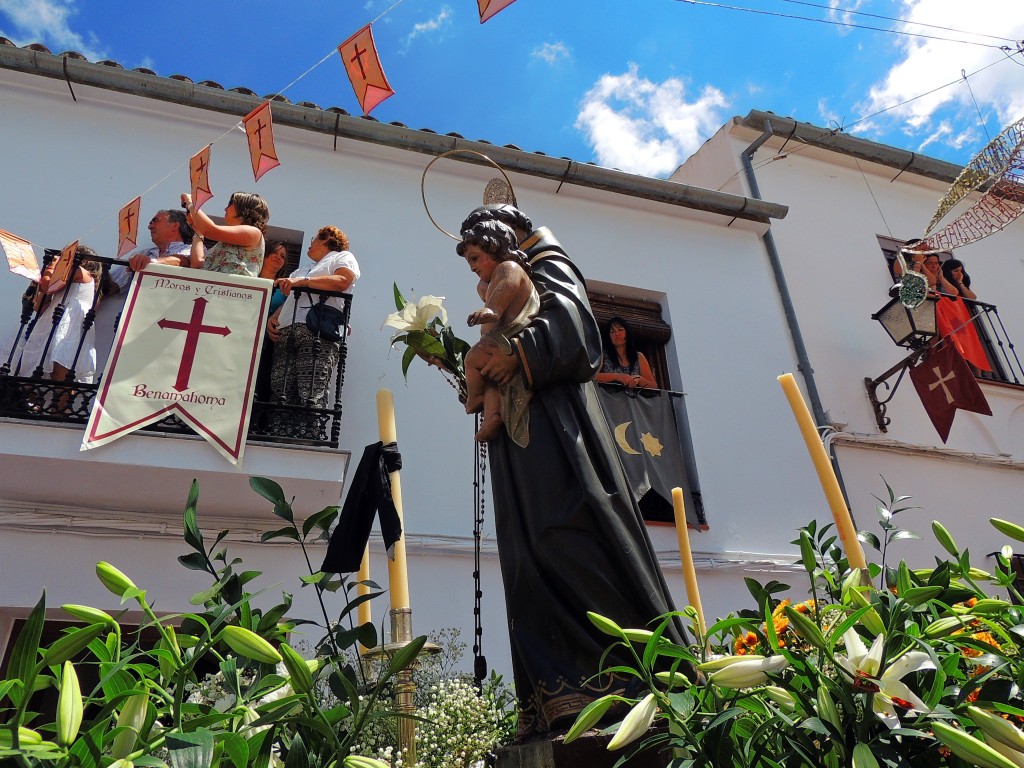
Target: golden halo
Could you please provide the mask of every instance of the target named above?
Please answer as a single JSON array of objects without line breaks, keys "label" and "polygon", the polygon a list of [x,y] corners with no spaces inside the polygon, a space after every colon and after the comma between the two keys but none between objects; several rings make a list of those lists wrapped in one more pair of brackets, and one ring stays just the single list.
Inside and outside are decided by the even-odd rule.
[{"label": "golden halo", "polygon": [[427,173],[433,165],[439,160],[459,153],[473,155],[484,160],[498,170],[502,174],[514,198],[514,189],[508,176],[502,167],[485,154],[473,150],[463,149],[455,149],[441,153],[430,161],[424,170],[421,179],[421,196],[426,213],[432,224],[443,234],[456,241],[461,241],[462,237],[454,235],[443,228],[432,216],[426,200],[425,189],[425,182]]}]

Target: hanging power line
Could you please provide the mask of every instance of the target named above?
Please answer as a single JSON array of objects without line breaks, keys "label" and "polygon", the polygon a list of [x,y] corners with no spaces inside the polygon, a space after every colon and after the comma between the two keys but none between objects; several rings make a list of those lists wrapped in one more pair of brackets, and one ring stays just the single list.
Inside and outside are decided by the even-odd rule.
[{"label": "hanging power line", "polygon": [[[971,45],[1006,51],[1014,50],[1009,46],[941,36],[884,27],[878,27],[835,20],[808,17],[774,11],[732,5],[704,0],[675,0],[687,4],[744,12],[787,19],[805,21],[828,25],[883,32],[897,35]],[[1015,44],[1020,51],[1019,44]]]},{"label": "hanging power line", "polygon": [[996,35],[968,31],[945,26],[907,20],[853,9],[842,8],[814,3],[807,0],[781,0],[783,2],[817,8],[837,13],[862,16],[904,24],[940,30],[953,33],[970,35],[1005,41],[1013,44],[1019,48],[1022,42],[1014,39]]}]

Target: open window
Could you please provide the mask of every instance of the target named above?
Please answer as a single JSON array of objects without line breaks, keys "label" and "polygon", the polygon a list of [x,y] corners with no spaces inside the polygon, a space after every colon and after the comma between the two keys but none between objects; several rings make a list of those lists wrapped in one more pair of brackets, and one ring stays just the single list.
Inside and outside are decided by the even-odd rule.
[{"label": "open window", "polygon": [[[672,327],[665,317],[665,294],[588,280],[588,295],[594,315],[604,333],[611,318],[620,317],[630,324],[638,350],[647,358],[660,389],[652,391],[628,391],[617,385],[598,385],[606,415],[645,520],[652,523],[675,524],[671,500],[671,487],[680,486],[687,491],[688,520],[693,527],[704,529],[708,528],[703,505],[686,412],[686,405],[678,370],[671,362],[673,355],[669,343],[672,337]],[[671,464],[668,460],[673,450],[678,450],[679,464]]]}]

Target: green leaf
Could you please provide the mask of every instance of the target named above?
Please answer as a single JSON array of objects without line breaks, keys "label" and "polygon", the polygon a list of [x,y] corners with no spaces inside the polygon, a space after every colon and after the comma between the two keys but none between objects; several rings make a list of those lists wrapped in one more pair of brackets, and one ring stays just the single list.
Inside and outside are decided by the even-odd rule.
[{"label": "green leaf", "polygon": [[193,479],[186,502],[183,515],[184,523],[184,540],[198,552],[205,552],[202,534],[197,525],[197,507],[199,492],[198,480]]},{"label": "green leaf", "polygon": [[285,763],[285,768],[309,768],[310,764],[309,758],[309,754],[302,739],[301,734],[296,733],[289,746],[287,757]]},{"label": "green leaf", "polygon": [[399,312],[404,308],[407,302],[404,297],[401,293],[397,285],[397,283],[393,283],[393,291],[396,308]]},{"label": "green leaf", "polygon": [[414,639],[394,654],[394,656],[390,659],[384,676],[389,677],[402,670],[414,662],[428,637],[424,635]]},{"label": "green leaf", "polygon": [[50,666],[59,665],[72,658],[84,649],[106,629],[107,623],[95,623],[82,628],[73,629],[53,643],[43,654],[43,658],[40,664],[40,669]]},{"label": "green leaf", "polygon": [[294,525],[294,516],[290,504],[286,499],[283,491],[279,484],[270,479],[261,477],[251,477],[249,482],[252,489],[257,493],[273,503],[274,507],[273,513],[279,517]]},{"label": "green leaf", "polygon": [[858,531],[857,536],[861,542],[869,545],[877,551],[880,551],[881,545],[879,538],[874,533],[867,531]]},{"label": "green leaf", "polygon": [[409,345],[405,350],[402,357],[402,372],[407,381],[408,375],[408,371],[412,363],[417,357],[417,351],[413,346]]},{"label": "green leaf", "polygon": [[[16,694],[20,703],[22,695],[29,695],[32,690],[37,671],[36,659],[45,619],[45,589],[41,597],[27,619],[13,647],[8,668],[8,677],[22,682],[23,686],[20,690],[13,688],[9,691],[13,699]],[[21,723],[12,723],[16,726]]]},{"label": "green leaf", "polygon": [[249,746],[245,739],[237,733],[230,733],[225,735],[222,741],[225,753],[231,761],[235,768],[246,768],[249,756]]},{"label": "green leaf", "polygon": [[805,531],[800,531],[799,543],[802,562],[805,569],[810,575],[817,567],[817,560],[812,541]]},{"label": "green leaf", "polygon": [[271,531],[264,532],[261,536],[261,542],[269,541],[278,538],[288,538],[296,541],[300,541],[300,538],[294,526],[289,526]]},{"label": "green leaf", "polygon": [[303,537],[307,536],[314,527],[319,527],[325,532],[329,531],[330,526],[339,510],[337,505],[327,507],[307,518],[303,523],[302,529]]},{"label": "green leaf", "polygon": [[194,594],[189,599],[190,604],[198,606],[203,605],[220,593],[224,586],[222,582],[218,582],[207,589]]},{"label": "green leaf", "polygon": [[207,558],[205,554],[201,552],[194,552],[186,555],[178,556],[177,561],[189,570],[203,571],[207,571]]},{"label": "green leaf", "polygon": [[173,768],[210,768],[213,761],[215,738],[211,731],[202,729],[186,733],[178,733],[168,734],[165,743],[170,752],[170,761]]}]

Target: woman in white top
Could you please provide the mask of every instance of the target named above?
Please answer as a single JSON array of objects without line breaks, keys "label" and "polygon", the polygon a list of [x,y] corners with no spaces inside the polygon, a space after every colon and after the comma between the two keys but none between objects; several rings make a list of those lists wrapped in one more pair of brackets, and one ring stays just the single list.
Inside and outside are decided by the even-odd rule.
[{"label": "woman in white top", "polygon": [[[285,402],[317,407],[329,407],[328,396],[333,371],[339,360],[341,340],[329,338],[310,329],[306,323],[311,306],[320,303],[320,297],[306,293],[296,294],[292,288],[306,288],[348,293],[360,274],[358,264],[353,254],[348,251],[349,241],[344,232],[333,226],[324,226],[312,240],[306,253],[314,263],[308,268],[300,267],[288,277],[279,279],[274,283],[287,297],[284,304],[268,320],[268,334],[275,343],[271,382],[274,398]],[[323,304],[341,313],[344,306],[340,298],[330,297]]]}]

